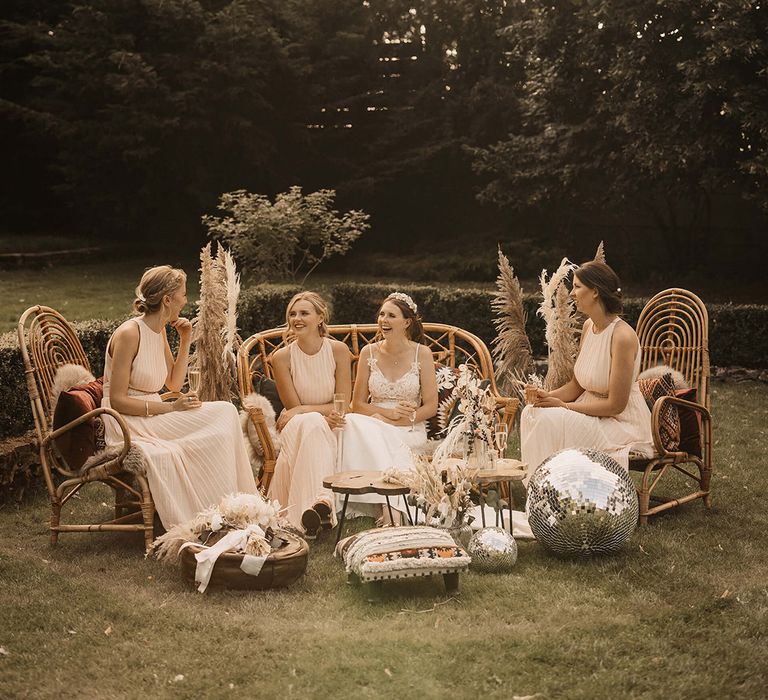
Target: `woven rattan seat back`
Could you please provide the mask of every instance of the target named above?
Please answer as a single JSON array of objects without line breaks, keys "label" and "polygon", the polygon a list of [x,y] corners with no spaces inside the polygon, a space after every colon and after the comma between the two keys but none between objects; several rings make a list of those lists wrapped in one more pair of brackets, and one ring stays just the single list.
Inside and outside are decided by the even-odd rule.
[{"label": "woven rattan seat back", "polygon": [[[712,425],[709,390],[710,370],[708,340],[708,316],[706,308],[700,298],[691,292],[680,288],[671,288],[658,293],[645,306],[638,319],[637,332],[641,347],[641,371],[660,365],[665,365],[681,373],[689,386],[696,389],[696,398],[692,401],[675,396],[664,396],[657,399],[652,410],[652,433],[657,454],[652,458],[635,458],[630,460],[630,469],[643,471],[642,482],[638,490],[640,506],[640,521],[643,525],[650,516],[699,498],[709,507],[712,466]],[[673,450],[667,449],[661,437],[661,419],[670,408],[680,414],[694,415],[699,427],[699,438],[697,448],[679,446]],[[666,479],[667,474],[675,472],[686,480],[685,488],[676,498],[669,493],[661,498],[654,491],[662,483],[679,493],[680,484]]]},{"label": "woven rattan seat back", "polygon": [[[492,388],[496,392],[496,386],[490,354],[482,340],[473,334],[458,327],[436,323],[424,323],[426,343],[432,351],[435,361],[454,368],[464,364],[474,369],[482,378],[490,380]],[[243,396],[250,392],[254,377],[264,376],[272,379],[271,359],[275,351],[286,344],[285,328],[274,328],[251,335],[241,346],[238,368],[238,378],[240,391]],[[381,339],[377,324],[350,324],[346,325],[329,325],[328,330],[329,336],[345,343],[352,353],[353,382],[356,375],[357,365],[362,348]]]},{"label": "woven rattan seat back", "polygon": [[[479,337],[461,328],[441,323],[423,323],[426,343],[432,352],[435,362],[454,368],[464,364],[475,370],[481,378],[489,380],[492,393],[496,399],[499,415],[510,428],[519,406],[519,399],[499,396],[489,349]],[[273,379],[272,360],[274,352],[286,344],[285,327],[271,329],[254,334],[244,341],[238,352],[238,381],[241,400],[253,391],[254,380],[263,377]],[[329,336],[345,343],[352,353],[352,374],[354,382],[361,351],[365,346],[380,340],[378,324],[348,324],[328,326]],[[262,413],[259,409],[249,410],[250,418],[258,436],[264,456],[262,471],[259,477],[260,484],[264,489],[268,488],[277,455]]]},{"label": "woven rattan seat back", "polygon": [[[51,542],[56,543],[60,532],[84,532],[117,531],[142,533],[147,550],[153,539],[154,506],[145,475],[126,472],[123,464],[131,445],[128,430],[120,414],[110,408],[98,407],[54,430],[52,423],[51,391],[57,370],[64,364],[77,364],[90,371],[90,364],[75,331],[61,314],[47,306],[35,306],[26,310],[19,319],[17,330],[37,439],[40,462],[51,502]],[[57,448],[57,440],[74,430],[93,430],[93,423],[108,413],[117,423],[123,437],[123,444],[117,449],[106,451],[96,464],[86,470],[71,470]],[[72,499],[86,483],[102,482],[113,490],[115,501],[114,518],[106,522],[70,524],[61,524],[62,507],[69,502],[67,512],[74,514]]]},{"label": "woven rattan seat back", "polygon": [[63,364],[79,364],[90,372],[90,365],[79,340],[73,329],[63,316],[53,309],[45,306],[35,306],[25,312],[19,322],[19,342],[36,425],[45,433],[50,429],[51,400],[51,389],[56,372]]},{"label": "woven rattan seat back", "polygon": [[663,364],[681,373],[689,386],[696,388],[699,402],[709,409],[709,379],[710,373],[708,339],[708,316],[706,308],[700,298],[691,292],[678,288],[671,288],[658,293],[647,303],[638,320],[637,331],[642,351],[641,370]]}]

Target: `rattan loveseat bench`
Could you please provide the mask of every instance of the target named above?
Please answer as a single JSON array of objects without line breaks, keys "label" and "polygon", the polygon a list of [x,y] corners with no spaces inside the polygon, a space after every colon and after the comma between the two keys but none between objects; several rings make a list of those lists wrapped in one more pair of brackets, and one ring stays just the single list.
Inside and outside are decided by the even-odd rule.
[{"label": "rattan loveseat bench", "polygon": [[[438,323],[423,323],[427,343],[430,348],[436,363],[453,368],[464,364],[475,370],[480,377],[489,381],[491,392],[495,396],[500,419],[510,427],[519,407],[519,399],[502,396],[498,391],[490,352],[482,340],[474,334],[455,326]],[[285,328],[274,328],[253,334],[243,342],[238,351],[238,382],[241,401],[253,391],[254,381],[264,377],[273,379],[272,359],[275,351],[285,345]],[[354,382],[360,353],[363,347],[379,339],[378,324],[357,324],[332,325],[327,328],[330,336],[347,344],[352,354],[352,373]],[[273,475],[277,452],[269,433],[263,412],[257,408],[248,409],[249,416],[261,444],[264,460],[259,475],[259,485],[266,491]]]}]

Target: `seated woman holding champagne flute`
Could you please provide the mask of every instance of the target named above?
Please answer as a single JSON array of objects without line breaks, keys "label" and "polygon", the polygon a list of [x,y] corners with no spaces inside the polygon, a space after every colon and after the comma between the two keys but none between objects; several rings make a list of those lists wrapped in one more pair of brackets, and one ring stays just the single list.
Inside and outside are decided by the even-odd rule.
[{"label": "seated woman holding champagne flute", "polygon": [[351,355],[345,344],[327,337],[328,308],[321,296],[306,290],[297,294],[290,300],[286,312],[286,332],[289,343],[274,353],[273,370],[279,395],[285,408],[278,417],[276,425],[281,437],[281,447],[268,495],[285,507],[287,520],[297,528],[303,529],[307,537],[314,538],[322,526],[332,527],[335,522],[335,500],[333,494],[322,486],[322,478],[337,470],[337,437],[333,431],[344,426],[344,408],[349,405],[351,393]]},{"label": "seated woman holding champagne flute", "polygon": [[[171,402],[162,402],[159,391],[165,386],[174,392],[182,388],[186,376],[192,330],[190,320],[178,316],[186,301],[186,273],[168,266],[158,266],[145,271],[136,290],[134,309],[140,315],[121,324],[108,342],[105,360],[103,406],[112,408],[120,413],[129,429],[132,443],[141,449],[146,467],[148,481],[157,512],[165,528],[184,522],[218,502],[227,494],[238,492],[256,493],[257,489],[243,440],[236,408],[226,401],[201,402],[193,391]],[[114,419],[104,416],[106,445],[123,445],[122,433]],[[166,326],[172,327],[179,336],[179,348],[175,358],[168,344]]]}]

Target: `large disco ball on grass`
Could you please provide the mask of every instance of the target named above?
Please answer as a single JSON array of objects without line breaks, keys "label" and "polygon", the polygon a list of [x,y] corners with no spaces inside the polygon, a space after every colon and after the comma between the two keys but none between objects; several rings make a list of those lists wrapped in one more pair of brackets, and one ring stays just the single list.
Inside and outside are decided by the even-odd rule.
[{"label": "large disco ball on grass", "polygon": [[638,499],[634,485],[627,471],[608,455],[592,449],[570,448],[556,453],[545,460],[534,473],[529,482],[526,509],[529,524],[538,541],[554,553],[569,556],[585,556],[615,552],[623,546],[637,526],[639,511]]}]

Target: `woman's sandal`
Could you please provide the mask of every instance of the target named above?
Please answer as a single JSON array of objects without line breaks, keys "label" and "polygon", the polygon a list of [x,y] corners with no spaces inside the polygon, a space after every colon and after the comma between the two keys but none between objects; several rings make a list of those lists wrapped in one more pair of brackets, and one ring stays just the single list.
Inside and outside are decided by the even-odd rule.
[{"label": "woman's sandal", "polygon": [[322,528],[326,530],[329,530],[333,528],[332,517],[332,510],[330,505],[322,500],[314,504],[313,509],[318,515],[320,517]]},{"label": "woman's sandal", "polygon": [[322,518],[314,508],[309,508],[303,512],[301,520],[302,527],[304,528],[304,537],[308,540],[315,540],[322,526]]}]

